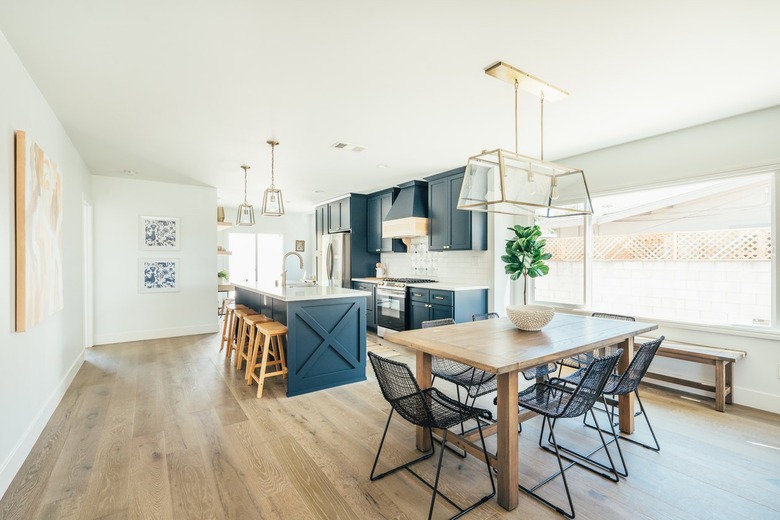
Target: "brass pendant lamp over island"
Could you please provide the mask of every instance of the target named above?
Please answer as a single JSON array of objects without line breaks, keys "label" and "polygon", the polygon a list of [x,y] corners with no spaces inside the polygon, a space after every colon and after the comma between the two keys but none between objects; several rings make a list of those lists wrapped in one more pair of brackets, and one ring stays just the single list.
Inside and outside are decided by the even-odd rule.
[{"label": "brass pendant lamp over island", "polygon": [[267,142],[271,147],[271,184],[269,188],[265,190],[263,199],[262,214],[264,216],[280,216],[284,215],[284,205],[281,190],[276,188],[274,184],[274,150],[275,146],[279,145],[279,142],[274,140],[268,140]]},{"label": "brass pendant lamp over island", "polygon": [[240,226],[253,226],[255,223],[255,219],[253,206],[248,203],[247,198],[247,171],[251,167],[245,164],[240,167],[244,170],[244,201],[238,208],[236,220],[236,224]]},{"label": "brass pendant lamp over island", "polygon": [[[583,171],[544,160],[543,151],[543,129],[544,102],[562,99],[568,96],[567,92],[502,62],[498,62],[485,69],[485,73],[515,85],[515,152],[499,149],[486,151],[469,158],[458,202],[458,209],[548,218],[592,214],[592,206]],[[541,151],[539,159],[518,154],[517,103],[519,89],[535,94],[541,98]]]}]

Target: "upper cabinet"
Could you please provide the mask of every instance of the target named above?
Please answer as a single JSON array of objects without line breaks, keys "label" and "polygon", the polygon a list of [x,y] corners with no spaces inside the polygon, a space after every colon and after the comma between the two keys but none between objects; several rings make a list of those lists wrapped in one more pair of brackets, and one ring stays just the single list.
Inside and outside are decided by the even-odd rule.
[{"label": "upper cabinet", "polygon": [[350,205],[350,197],[345,197],[345,198],[332,202],[328,204],[328,233],[337,233],[351,230]]},{"label": "upper cabinet", "polygon": [[483,212],[476,212],[457,209],[458,198],[464,177],[465,167],[463,167],[426,178],[428,182],[429,242],[429,251],[467,250],[487,250],[487,215]]},{"label": "upper cabinet", "polygon": [[388,252],[406,252],[406,247],[400,239],[382,238],[382,222],[389,211],[395,198],[398,193],[398,187],[385,190],[369,195],[367,199],[367,252],[371,253]]},{"label": "upper cabinet", "polygon": [[322,205],[315,208],[315,250],[319,252],[321,250],[322,240],[322,236],[328,233],[327,214],[328,205]]}]

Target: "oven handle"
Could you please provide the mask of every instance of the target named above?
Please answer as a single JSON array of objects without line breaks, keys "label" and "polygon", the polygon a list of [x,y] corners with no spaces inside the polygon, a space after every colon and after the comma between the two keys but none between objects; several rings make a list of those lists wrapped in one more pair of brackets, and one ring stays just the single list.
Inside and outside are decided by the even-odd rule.
[{"label": "oven handle", "polygon": [[401,291],[385,290],[377,288],[376,292],[377,296],[382,296],[393,297],[397,299],[406,299],[405,291]]}]

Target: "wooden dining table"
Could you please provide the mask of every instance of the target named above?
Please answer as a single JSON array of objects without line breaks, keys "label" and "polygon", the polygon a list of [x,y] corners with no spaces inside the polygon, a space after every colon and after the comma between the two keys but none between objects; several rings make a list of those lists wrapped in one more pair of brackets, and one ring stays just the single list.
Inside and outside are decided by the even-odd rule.
[{"label": "wooden dining table", "polygon": [[[497,503],[510,511],[518,506],[518,423],[534,415],[530,412],[520,415],[517,404],[518,376],[520,371],[553,361],[615,345],[624,350],[617,369],[624,371],[633,357],[635,336],[657,329],[657,324],[589,317],[571,314],[557,313],[552,321],[540,331],[532,332],[519,330],[507,318],[493,319],[432,328],[386,333],[384,339],[416,350],[416,375],[421,388],[431,387],[431,368],[432,356],[455,360],[497,375],[497,415],[495,423],[482,429],[486,435],[497,435],[496,452],[488,454],[489,464],[497,469]],[[620,430],[626,434],[634,431],[634,408],[633,394],[618,397]],[[448,434],[448,440],[477,457],[484,458],[481,447],[476,444],[478,433],[472,430],[464,435]],[[424,429],[418,427],[416,436],[417,448],[424,451],[430,449],[430,440]]]}]

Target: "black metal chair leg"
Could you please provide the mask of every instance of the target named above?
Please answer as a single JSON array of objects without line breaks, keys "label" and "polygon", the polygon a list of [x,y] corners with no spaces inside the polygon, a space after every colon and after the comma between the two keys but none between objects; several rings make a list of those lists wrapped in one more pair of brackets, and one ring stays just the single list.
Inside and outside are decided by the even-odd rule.
[{"label": "black metal chair leg", "polygon": [[379,475],[374,475],[387,433],[394,409],[391,409],[380,443],[371,472],[370,479],[372,481],[376,481],[401,469],[412,470],[408,467],[429,458],[434,454],[435,450],[431,431],[428,429],[431,442],[431,449],[429,452],[425,452],[422,456],[409,462],[400,465]]},{"label": "black metal chair leg", "polygon": [[[549,417],[545,417],[545,421],[550,429],[550,435],[556,456],[559,468],[558,472],[550,476],[531,488],[527,488],[518,484],[518,488],[554,510],[568,518],[573,519],[575,515],[572,498],[568,487],[568,483],[564,472],[571,467],[571,464],[564,469],[562,459],[553,431],[554,427]],[[562,508],[539,495],[536,490],[555,479],[559,474],[562,478],[569,505],[570,513],[562,509]]]},{"label": "black metal chair leg", "polygon": [[[630,442],[656,452],[660,451],[660,445],[649,420],[649,418],[641,400],[637,389],[634,391],[640,410],[635,413],[635,417],[643,416],[653,439],[653,445],[647,444],[641,441],[620,434],[619,432],[615,432],[616,435],[620,440]],[[615,406],[605,404],[606,412],[613,428],[619,425],[617,420],[615,418]],[[596,428],[594,426],[585,422],[585,426],[592,428]],[[605,433],[611,433],[603,429],[601,430]]]}]

